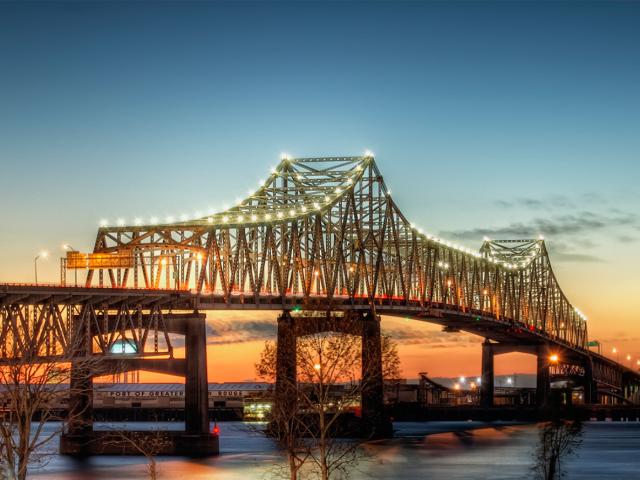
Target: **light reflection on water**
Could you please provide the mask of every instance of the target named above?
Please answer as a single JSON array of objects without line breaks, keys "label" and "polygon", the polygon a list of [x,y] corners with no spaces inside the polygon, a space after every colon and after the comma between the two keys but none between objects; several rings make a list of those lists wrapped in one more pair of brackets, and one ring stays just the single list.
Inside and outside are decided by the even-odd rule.
[{"label": "light reflection on water", "polygon": [[[517,479],[530,478],[534,455],[539,439],[538,426],[509,423],[452,422],[395,423],[396,438],[368,443],[364,447],[367,456],[354,470],[351,478],[359,480],[367,478],[446,479]],[[255,431],[255,427],[238,422],[219,423],[221,430],[221,456],[198,460],[170,457],[158,457],[159,478],[190,479],[246,480],[272,477],[277,465],[283,461],[273,442]],[[583,441],[577,452],[565,461],[568,479],[639,478],[640,466],[640,423],[585,423]],[[33,474],[32,478],[44,480],[67,480],[145,479],[145,463],[144,457],[94,457],[81,461],[55,455],[46,467]],[[157,428],[159,423],[137,423],[136,429]],[[182,429],[180,423],[160,423],[161,427],[167,429]],[[56,441],[47,448],[57,449]]]}]

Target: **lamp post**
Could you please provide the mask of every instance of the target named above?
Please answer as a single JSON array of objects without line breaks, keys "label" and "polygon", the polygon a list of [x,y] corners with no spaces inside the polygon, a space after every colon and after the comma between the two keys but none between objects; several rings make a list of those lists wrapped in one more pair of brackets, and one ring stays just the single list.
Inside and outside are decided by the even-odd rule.
[{"label": "lamp post", "polygon": [[[74,248],[69,244],[64,244],[63,247],[64,250],[71,252],[78,252],[78,250]],[[77,268],[74,268],[74,280],[76,288],[78,286],[77,279]]]},{"label": "lamp post", "polygon": [[617,348],[613,346],[612,353],[616,355],[617,363],[619,363],[619,352]]},{"label": "lamp post", "polygon": [[38,278],[37,263],[38,259],[42,257],[46,259],[48,256],[48,252],[44,251],[41,251],[34,259],[34,264],[35,280],[35,284],[38,285]]}]

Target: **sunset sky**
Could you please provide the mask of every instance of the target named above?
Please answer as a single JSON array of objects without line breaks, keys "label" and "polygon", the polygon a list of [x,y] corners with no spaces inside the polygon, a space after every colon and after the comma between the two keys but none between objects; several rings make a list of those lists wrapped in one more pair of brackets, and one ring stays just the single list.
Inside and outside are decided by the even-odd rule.
[{"label": "sunset sky", "polygon": [[[399,207],[416,225],[476,249],[485,234],[493,238],[528,238],[544,233],[557,277],[570,300],[588,316],[590,337],[601,341],[607,354],[613,346],[640,359],[640,96],[640,2],[578,2],[296,3],[2,2],[0,12],[0,282],[33,282],[34,256],[45,248],[53,257],[38,263],[40,281],[58,282],[62,243],[90,252],[100,219],[166,217],[221,207],[254,189],[284,151],[294,156],[357,155],[371,149]],[[383,329],[399,342],[404,376],[414,379],[421,370],[435,376],[476,375],[480,369],[479,337],[441,333],[439,327],[383,317]],[[209,377],[215,381],[251,379],[262,343],[275,335],[275,314],[209,313]],[[533,371],[533,357],[510,355],[497,360],[497,374]]]}]

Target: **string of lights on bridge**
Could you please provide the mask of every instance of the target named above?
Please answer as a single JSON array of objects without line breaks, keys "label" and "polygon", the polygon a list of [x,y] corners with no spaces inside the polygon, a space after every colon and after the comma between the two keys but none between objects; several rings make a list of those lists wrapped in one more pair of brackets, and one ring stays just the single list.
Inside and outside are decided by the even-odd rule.
[{"label": "string of lights on bridge", "polygon": [[[320,211],[324,208],[329,207],[347,190],[354,187],[357,182],[357,176],[364,170],[361,163],[351,171],[346,181],[348,186],[343,190],[339,185],[332,194],[326,194],[323,198],[315,199],[309,206],[303,205],[274,212],[265,212],[261,218],[256,214],[246,215],[239,211],[233,219],[229,211],[230,205],[223,205],[223,212],[221,213],[210,207],[207,211],[206,222],[210,224],[214,223],[214,216],[218,216],[223,224],[253,222],[253,223],[291,218],[307,213],[311,210]],[[519,263],[510,263],[494,256],[489,253],[485,255],[466,247],[426,232],[411,222],[410,228],[418,238],[434,242],[443,246],[477,258],[483,258],[489,262],[503,267],[509,270],[526,269],[537,257],[540,253],[544,236],[540,235],[534,250],[529,253],[526,260]],[[238,198],[232,208],[237,208],[250,203],[266,186],[269,182],[282,173],[278,166],[273,166],[269,179],[259,181],[258,190],[248,190],[248,197],[244,199]],[[191,216],[184,213],[177,218],[180,222],[199,221],[205,218],[202,211],[197,211]],[[436,264],[443,270],[448,270],[450,266],[447,261],[440,261]],[[363,160],[373,159],[374,155],[369,149],[364,152]],[[280,155],[283,162],[296,161],[289,155],[285,153]],[[587,321],[587,316],[578,309],[574,308],[575,312],[583,321]],[[143,218],[137,217],[134,221],[134,226],[139,227],[144,225]],[[156,216],[152,216],[148,225],[158,225],[160,219]],[[119,218],[116,222],[116,227],[126,227],[125,219]],[[176,217],[168,215],[165,223],[170,224],[176,222]],[[103,228],[110,226],[108,220],[104,219],[99,222],[99,226]],[[391,197],[391,190],[386,187],[383,182],[386,197]],[[490,242],[489,237],[484,237],[484,242]],[[296,173],[295,177],[299,179],[300,175]]]}]

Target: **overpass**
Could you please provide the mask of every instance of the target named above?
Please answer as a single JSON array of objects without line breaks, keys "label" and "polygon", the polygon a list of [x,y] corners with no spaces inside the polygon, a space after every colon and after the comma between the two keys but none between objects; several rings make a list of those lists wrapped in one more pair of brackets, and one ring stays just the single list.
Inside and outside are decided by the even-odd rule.
[{"label": "overpass", "polygon": [[[187,386],[186,401],[193,413],[187,420],[187,432],[205,435],[206,356],[204,310],[271,310],[279,312],[278,345],[294,342],[296,336],[329,329],[363,335],[363,359],[377,359],[367,368],[379,390],[363,399],[363,414],[374,416],[381,410],[382,384],[380,361],[380,316],[397,316],[439,324],[449,332],[465,331],[483,337],[481,402],[491,407],[493,396],[493,360],[496,355],[517,351],[538,356],[538,402],[543,406],[552,376],[569,377],[583,385],[587,402],[638,402],[639,373],[588,350],[587,319],[565,296],[553,272],[544,239],[485,240],[477,252],[421,230],[408,221],[395,202],[372,155],[358,157],[284,158],[255,191],[228,209],[181,219],[120,221],[99,227],[93,253],[68,252],[61,266],[61,285],[0,285],[1,340],[33,349],[43,358],[59,356],[77,335],[86,337],[84,354],[102,355],[118,369],[138,369],[185,375]],[[286,380],[295,379],[295,356],[279,355],[277,389],[282,395]],[[135,355],[114,357],[113,348],[123,341],[135,345]],[[84,286],[67,285],[68,271],[86,271]],[[188,351],[185,359],[174,358],[174,342],[181,335]],[[0,353],[0,360],[21,354],[19,350]]]}]

